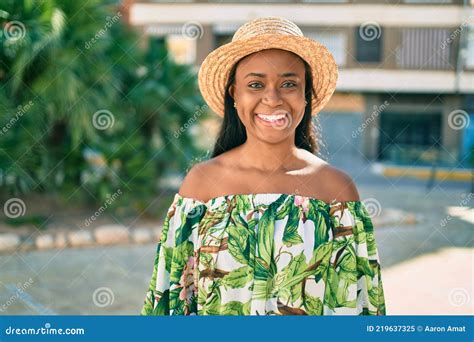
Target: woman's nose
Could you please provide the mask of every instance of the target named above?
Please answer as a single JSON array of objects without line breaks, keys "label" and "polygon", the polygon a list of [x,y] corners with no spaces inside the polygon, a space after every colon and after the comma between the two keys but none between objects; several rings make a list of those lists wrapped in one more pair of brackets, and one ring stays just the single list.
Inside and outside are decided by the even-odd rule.
[{"label": "woman's nose", "polygon": [[272,107],[280,105],[283,102],[278,90],[274,88],[267,88],[263,96],[262,103]]}]

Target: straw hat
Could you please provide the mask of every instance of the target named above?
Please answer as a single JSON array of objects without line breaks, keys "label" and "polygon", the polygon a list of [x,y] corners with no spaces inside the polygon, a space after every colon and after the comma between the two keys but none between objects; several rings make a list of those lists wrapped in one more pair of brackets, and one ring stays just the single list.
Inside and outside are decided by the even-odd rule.
[{"label": "straw hat", "polygon": [[294,53],[307,62],[311,68],[312,72],[314,94],[312,98],[312,115],[316,115],[327,103],[335,90],[338,73],[337,65],[332,55],[325,46],[314,40],[303,36],[302,32],[296,24],[284,18],[278,17],[264,17],[255,19],[242,25],[235,33],[230,43],[221,46],[210,53],[205,59],[200,67],[198,76],[199,88],[205,101],[215,113],[222,117],[224,116],[224,97],[225,87],[233,65],[242,58],[252,53],[271,48],[283,49]]}]

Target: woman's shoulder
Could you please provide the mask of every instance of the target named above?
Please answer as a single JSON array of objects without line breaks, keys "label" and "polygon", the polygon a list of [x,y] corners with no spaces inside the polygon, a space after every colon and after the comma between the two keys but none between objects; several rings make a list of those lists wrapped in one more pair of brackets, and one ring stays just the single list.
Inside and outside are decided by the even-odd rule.
[{"label": "woman's shoulder", "polygon": [[316,183],[323,187],[325,191],[330,195],[327,196],[333,200],[342,202],[347,201],[359,201],[360,199],[357,188],[351,176],[344,171],[337,168],[327,163],[323,166],[322,166],[318,173],[314,178]]},{"label": "woman's shoulder", "polygon": [[306,151],[307,152],[308,172],[310,175],[310,187],[318,193],[314,197],[323,199],[327,199],[339,201],[359,201],[360,199],[357,188],[351,176],[344,171],[335,167],[317,156]]},{"label": "woman's shoulder", "polygon": [[214,158],[197,163],[192,166],[184,178],[180,188],[178,192],[181,196],[196,199],[205,203],[210,196],[210,190],[214,186],[219,175],[219,171],[221,168],[221,163],[220,158]]}]

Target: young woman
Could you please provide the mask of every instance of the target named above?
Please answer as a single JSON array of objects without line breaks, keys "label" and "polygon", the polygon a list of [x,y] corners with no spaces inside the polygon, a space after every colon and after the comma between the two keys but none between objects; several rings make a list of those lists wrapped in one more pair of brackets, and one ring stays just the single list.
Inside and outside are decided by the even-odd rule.
[{"label": "young woman", "polygon": [[317,146],[312,119],[329,100],[336,86],[337,66],[332,56],[324,46],[304,36],[295,24],[283,18],[265,17],[246,23],[236,32],[231,43],[221,46],[208,55],[199,70],[199,87],[204,98],[214,112],[224,118],[211,160],[192,166],[168,211],[157,248],[153,272],[141,315],[386,315],[385,304],[378,253],[371,219],[351,178],[316,156]]}]

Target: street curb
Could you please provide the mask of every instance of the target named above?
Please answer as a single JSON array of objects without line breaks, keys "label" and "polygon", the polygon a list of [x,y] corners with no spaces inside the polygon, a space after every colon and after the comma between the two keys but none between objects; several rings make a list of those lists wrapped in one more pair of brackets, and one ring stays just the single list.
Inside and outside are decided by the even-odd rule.
[{"label": "street curb", "polygon": [[[371,166],[373,172],[388,178],[395,178],[406,177],[415,178],[423,180],[429,180],[432,175],[432,167],[418,167],[402,166],[386,165],[382,163],[373,163],[372,168]],[[470,182],[472,179],[472,169],[452,169],[444,167],[437,167],[435,170],[435,179],[439,181],[449,180],[453,181]]]},{"label": "street curb", "polygon": [[4,253],[18,251],[45,250],[57,248],[61,249],[65,248],[88,247],[112,245],[139,244],[158,242],[160,237],[162,227],[154,228],[131,228],[121,225],[103,225],[90,230],[79,229],[71,231],[62,231],[41,233],[35,236],[31,234],[27,236],[11,233],[0,233],[0,253]]},{"label": "street curb", "polygon": [[[91,230],[80,229],[66,232],[65,231],[49,232],[44,233],[34,236],[24,236],[12,233],[0,233],[0,253],[5,253],[17,251],[45,250],[52,249],[74,248],[117,245],[154,243],[158,242],[161,236],[162,226],[155,228],[141,227],[135,228],[131,228],[121,225],[113,224],[99,226]],[[372,221],[375,228],[387,226],[410,225],[415,224],[420,220],[412,213],[408,213],[402,210],[388,208],[383,210],[383,215],[373,217]]]}]

